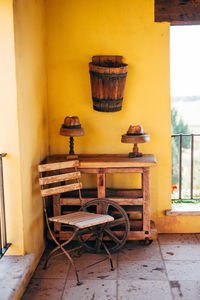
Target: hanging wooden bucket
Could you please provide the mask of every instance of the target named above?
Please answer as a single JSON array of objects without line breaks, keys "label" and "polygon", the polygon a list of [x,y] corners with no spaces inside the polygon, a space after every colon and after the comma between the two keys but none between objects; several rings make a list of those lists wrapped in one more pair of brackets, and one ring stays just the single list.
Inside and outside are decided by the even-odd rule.
[{"label": "hanging wooden bucket", "polygon": [[114,112],[122,110],[122,104],[125,84],[128,67],[128,65],[122,62],[123,56],[93,56],[92,61],[89,65],[92,93],[93,102],[93,106],[94,110],[105,112]]}]

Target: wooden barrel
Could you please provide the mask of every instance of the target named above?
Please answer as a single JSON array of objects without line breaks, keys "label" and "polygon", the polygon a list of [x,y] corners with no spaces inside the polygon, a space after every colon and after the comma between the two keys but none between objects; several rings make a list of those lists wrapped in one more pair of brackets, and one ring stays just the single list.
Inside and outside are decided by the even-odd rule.
[{"label": "wooden barrel", "polygon": [[93,106],[94,110],[98,111],[107,112],[114,112],[122,110],[122,104],[125,84],[128,67],[128,65],[122,62],[122,56],[93,56],[92,61],[89,65],[92,93],[93,102]]}]

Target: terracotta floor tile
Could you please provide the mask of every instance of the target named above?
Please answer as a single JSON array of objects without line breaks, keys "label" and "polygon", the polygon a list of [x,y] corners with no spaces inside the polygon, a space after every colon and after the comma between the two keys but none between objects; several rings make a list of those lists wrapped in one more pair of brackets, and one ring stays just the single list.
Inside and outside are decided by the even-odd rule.
[{"label": "terracotta floor tile", "polygon": [[[87,263],[91,261],[97,261],[102,260],[108,257],[108,255],[103,253],[104,254],[95,254],[87,252],[84,253],[80,255],[82,256],[75,258],[75,259],[78,263],[78,261],[82,262],[83,261],[87,261]],[[118,255],[118,253],[113,253],[115,254],[112,254],[113,259],[116,259]]]},{"label": "terracotta floor tile", "polygon": [[[114,256],[113,254],[113,259],[114,271],[111,271],[111,268],[109,260],[108,261],[107,256],[103,255],[93,255],[91,259],[90,260],[90,255],[83,255],[83,257],[76,259],[75,262],[81,280],[89,279],[93,280],[104,279],[112,280],[117,278],[117,258],[116,253]],[[75,278],[75,274],[73,269],[71,265],[70,270],[68,277],[68,280],[74,280]]]},{"label": "terracotta floor tile", "polygon": [[61,278],[66,278],[67,274],[69,270],[70,264],[66,256],[64,255],[50,259],[49,261],[47,269],[43,269],[44,264],[45,260],[46,257],[44,256],[42,257],[38,266],[35,272],[33,277],[36,278],[40,278],[49,279],[58,278],[63,279]]},{"label": "terracotta floor tile", "polygon": [[195,234],[159,234],[158,236],[158,240],[161,245],[185,245],[194,244],[198,244],[199,242]]},{"label": "terracotta floor tile", "polygon": [[164,260],[199,260],[200,262],[200,245],[192,245],[188,244],[190,245],[161,245],[161,250]]},{"label": "terracotta floor tile", "polygon": [[142,246],[138,243],[129,243],[123,248],[119,254],[119,260],[125,260],[129,261],[140,260],[162,260],[160,249],[158,244],[156,240],[155,242],[148,246]]},{"label": "terracotta floor tile", "polygon": [[116,300],[116,281],[110,280],[84,280],[83,284],[79,286],[76,285],[76,281],[70,281],[67,281],[64,292],[62,300],[99,300]]},{"label": "terracotta floor tile", "polygon": [[57,280],[51,279],[32,279],[22,299],[23,300],[58,300],[61,298],[64,288],[65,280],[63,279],[55,279]]},{"label": "terracotta floor tile", "polygon": [[178,299],[187,300],[199,300],[200,298],[200,281],[170,281],[170,285],[175,299],[178,300]]},{"label": "terracotta floor tile", "polygon": [[165,261],[165,265],[166,267],[169,280],[200,280],[200,261]]},{"label": "terracotta floor tile", "polygon": [[118,284],[118,299],[121,300],[133,300],[131,299],[140,300],[154,300],[156,299],[161,300],[159,299],[166,300],[173,300],[170,289],[169,284],[167,281],[145,281],[139,280],[141,281],[129,280],[120,280]]},{"label": "terracotta floor tile", "polygon": [[165,272],[165,267],[162,261],[146,261],[148,260],[140,261],[135,261],[131,262],[129,261],[123,260],[119,262],[118,271],[118,278],[121,280],[126,280],[124,279],[131,280],[129,279],[138,280],[167,280],[166,271]]}]

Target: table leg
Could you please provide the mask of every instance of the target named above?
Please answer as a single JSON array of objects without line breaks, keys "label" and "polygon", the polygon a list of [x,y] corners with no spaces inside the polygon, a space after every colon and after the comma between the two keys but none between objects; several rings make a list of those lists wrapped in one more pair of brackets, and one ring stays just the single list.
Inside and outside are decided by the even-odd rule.
[{"label": "table leg", "polygon": [[142,184],[143,196],[143,232],[144,230],[147,235],[151,234],[150,233],[150,168],[148,167],[146,168],[144,168]]},{"label": "table leg", "polygon": [[[106,174],[102,172],[104,171],[99,170],[101,171],[97,174],[97,197],[100,198],[105,198],[106,196],[106,190],[105,192],[106,186]],[[102,210],[102,206],[99,205],[97,208],[97,213],[101,213]]]}]

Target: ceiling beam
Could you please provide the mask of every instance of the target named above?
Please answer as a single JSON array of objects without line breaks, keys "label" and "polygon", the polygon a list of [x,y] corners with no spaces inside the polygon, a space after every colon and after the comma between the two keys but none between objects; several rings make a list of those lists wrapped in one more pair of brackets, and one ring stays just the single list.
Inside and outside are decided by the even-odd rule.
[{"label": "ceiling beam", "polygon": [[189,25],[200,24],[200,0],[155,0],[155,22],[169,22],[173,25],[184,25],[188,24]]}]

